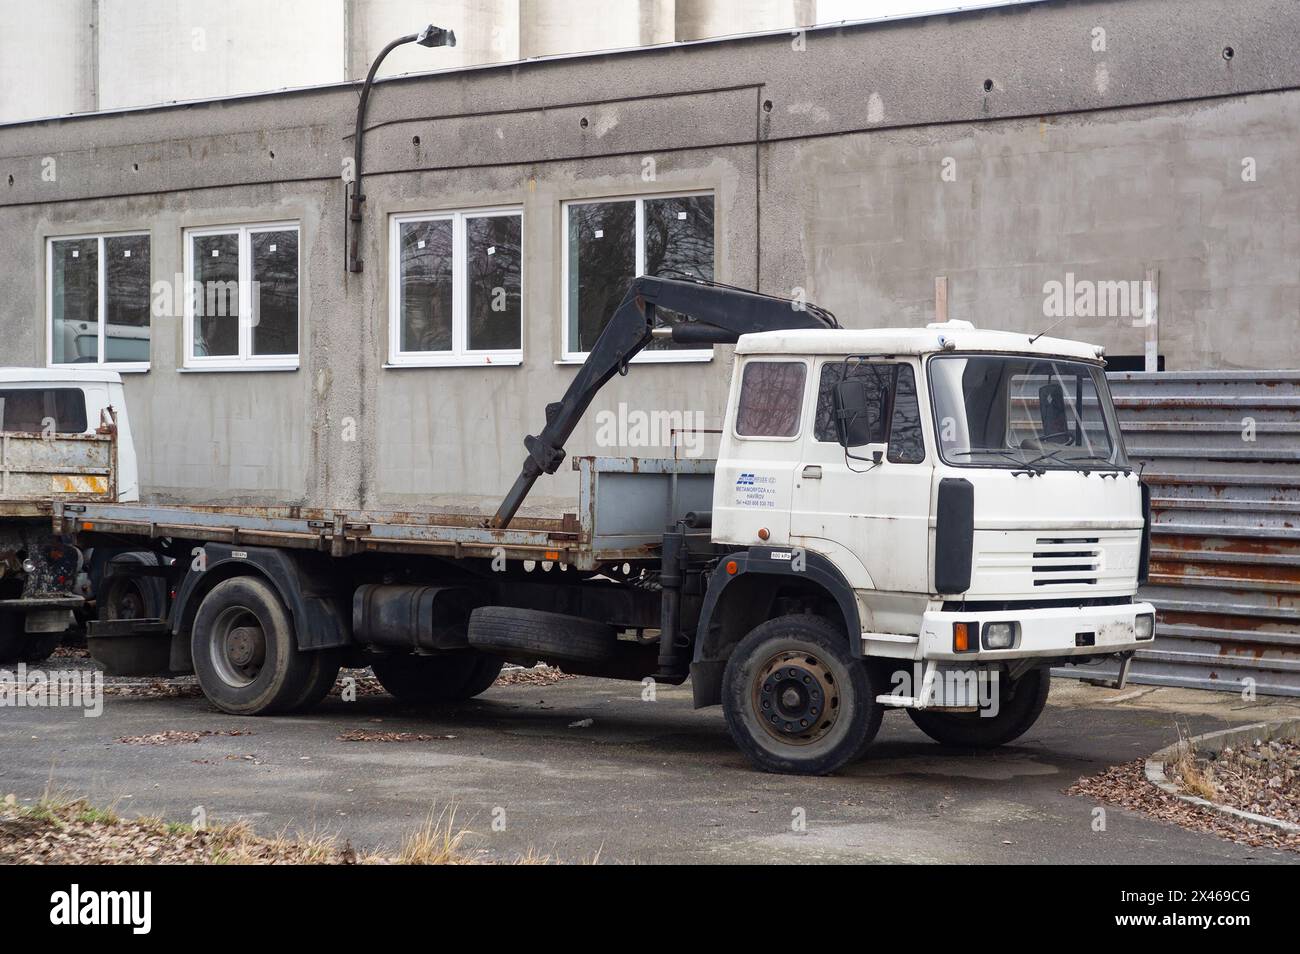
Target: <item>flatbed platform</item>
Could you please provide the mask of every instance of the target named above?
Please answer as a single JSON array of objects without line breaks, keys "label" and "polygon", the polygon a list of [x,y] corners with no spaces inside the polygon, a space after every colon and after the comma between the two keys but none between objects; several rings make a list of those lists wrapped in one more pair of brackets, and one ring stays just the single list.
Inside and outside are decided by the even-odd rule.
[{"label": "flatbed platform", "polygon": [[55,533],[90,534],[153,540],[164,538],[315,550],[342,557],[368,552],[402,552],[458,558],[503,556],[507,559],[547,561],[584,570],[595,570],[606,564],[656,558],[665,528],[689,512],[711,508],[714,460],[580,457],[572,461],[580,476],[578,510],[555,517],[516,517],[506,529],[489,528],[490,514],[328,509],[285,507],[119,504],[85,500],[56,500],[52,514]]}]

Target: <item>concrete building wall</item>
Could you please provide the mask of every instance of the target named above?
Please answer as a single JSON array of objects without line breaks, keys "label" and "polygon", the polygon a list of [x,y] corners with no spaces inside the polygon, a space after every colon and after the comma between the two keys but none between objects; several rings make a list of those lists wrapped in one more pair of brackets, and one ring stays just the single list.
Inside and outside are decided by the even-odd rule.
[{"label": "concrete building wall", "polygon": [[95,67],[97,44],[94,0],[48,0],[38,4],[15,2],[12,8],[0,8],[4,23],[0,31],[0,121],[15,121],[94,110],[96,106]]},{"label": "concrete building wall", "polygon": [[[562,201],[710,188],[717,195],[717,278],[781,295],[800,289],[852,326],[919,325],[932,317],[934,276],[949,277],[952,316],[1010,330],[1042,330],[1045,282],[1138,279],[1159,268],[1161,350],[1170,369],[1300,367],[1300,291],[1300,66],[1297,6],[1289,0],[1252,0],[1225,11],[1215,0],[1185,0],[1175,19],[1161,0],[1045,4],[871,27],[810,31],[801,53],[785,35],[385,81],[370,114],[362,274],[344,273],[342,157],[349,152],[354,90],[322,89],[186,107],[0,127],[0,269],[0,364],[45,363],[46,237],[135,227],[151,230],[155,282],[180,272],[184,227],[291,219],[301,222],[303,324],[298,371],[201,373],[181,371],[182,323],[175,316],[154,318],[152,369],[126,376],[146,495],[154,499],[407,508],[494,506],[523,460],[522,436],[541,427],[543,404],[560,396],[576,370],[562,359]],[[385,369],[388,314],[388,215],[507,204],[523,205],[525,325],[521,367]],[[605,389],[569,446],[570,454],[668,453],[667,448],[599,446],[595,417],[601,410],[694,411],[703,427],[718,425],[730,372],[728,348],[706,363],[640,365]],[[1103,343],[1112,355],[1139,353],[1142,333],[1127,316],[1067,320],[1056,333]],[[568,468],[538,484],[532,504],[549,510],[571,500],[577,485]],[[54,181],[41,176],[47,158],[58,163]],[[1106,30],[1106,49],[1094,49],[1096,28]]]}]

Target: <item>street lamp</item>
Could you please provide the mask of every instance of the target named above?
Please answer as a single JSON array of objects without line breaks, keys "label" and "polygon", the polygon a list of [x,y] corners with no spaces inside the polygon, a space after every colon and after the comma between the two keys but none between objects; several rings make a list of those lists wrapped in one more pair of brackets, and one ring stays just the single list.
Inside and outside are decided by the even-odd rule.
[{"label": "street lamp", "polygon": [[358,254],[359,239],[363,204],[366,198],[362,191],[363,127],[370,91],[378,69],[387,55],[398,46],[413,42],[429,48],[442,46],[455,47],[456,39],[453,31],[429,24],[420,32],[399,37],[387,44],[373,61],[361,91],[357,111],[354,139],[354,153],[353,184],[348,218],[350,225],[346,269],[357,274],[363,270],[363,263]]}]

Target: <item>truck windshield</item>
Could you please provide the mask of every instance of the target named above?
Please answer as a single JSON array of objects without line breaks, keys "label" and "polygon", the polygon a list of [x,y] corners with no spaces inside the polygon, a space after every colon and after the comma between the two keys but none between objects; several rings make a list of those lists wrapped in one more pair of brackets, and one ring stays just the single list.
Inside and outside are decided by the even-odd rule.
[{"label": "truck windshield", "polygon": [[1099,367],[1084,362],[1009,355],[939,355],[929,361],[929,372],[940,454],[947,463],[966,466],[1090,470],[1128,467],[1104,374]]}]

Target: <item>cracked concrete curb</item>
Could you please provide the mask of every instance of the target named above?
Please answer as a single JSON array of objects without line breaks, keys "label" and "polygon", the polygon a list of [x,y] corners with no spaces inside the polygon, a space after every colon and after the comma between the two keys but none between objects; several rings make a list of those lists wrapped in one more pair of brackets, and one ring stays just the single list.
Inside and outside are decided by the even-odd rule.
[{"label": "cracked concrete curb", "polygon": [[1300,718],[1283,722],[1251,724],[1207,733],[1184,740],[1159,750],[1146,760],[1145,773],[1147,780],[1164,792],[1186,803],[1244,820],[1300,835],[1300,825],[1286,821],[1245,811],[1185,793],[1168,779],[1164,766],[1179,759],[1188,748],[1203,752],[1217,752],[1240,741],[1283,739],[1300,739]]}]

